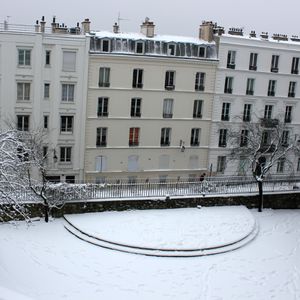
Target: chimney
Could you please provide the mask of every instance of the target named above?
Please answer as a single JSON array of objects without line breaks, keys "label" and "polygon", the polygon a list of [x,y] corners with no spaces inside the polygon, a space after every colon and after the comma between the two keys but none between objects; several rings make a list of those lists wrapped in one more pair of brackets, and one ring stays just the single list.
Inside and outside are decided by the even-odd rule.
[{"label": "chimney", "polygon": [[113,26],[113,32],[115,33],[119,33],[120,31],[119,32],[120,28],[118,24],[119,23],[115,23]]},{"label": "chimney", "polygon": [[256,38],[256,32],[252,30],[249,35],[251,38]]},{"label": "chimney", "polygon": [[150,21],[151,20],[147,17],[146,17],[144,22],[142,23],[141,28],[141,33],[145,35],[145,36],[150,38],[154,37],[154,31],[155,27],[154,23]]},{"label": "chimney", "polygon": [[228,33],[228,34],[238,36],[243,36],[243,29],[241,28],[229,28]]},{"label": "chimney", "polygon": [[91,32],[90,31],[90,23],[91,23],[89,19],[87,18],[81,23],[82,27],[83,34]]},{"label": "chimney", "polygon": [[39,26],[39,22],[40,21],[36,20],[35,28],[35,32],[39,32],[40,24]]},{"label": "chimney", "polygon": [[41,30],[42,33],[46,32],[45,31],[45,27],[46,23],[44,19],[44,16],[42,16],[42,18],[40,22]]},{"label": "chimney", "polygon": [[214,26],[213,22],[209,21],[202,21],[202,24],[200,25],[199,36],[200,39],[209,42],[213,41],[213,38]]},{"label": "chimney", "polygon": [[268,32],[262,32],[260,36],[262,39],[268,39],[269,35],[268,36]]},{"label": "chimney", "polygon": [[51,24],[52,29],[52,33],[55,33],[56,31],[57,26],[58,28],[58,24],[56,22],[56,18],[54,15],[53,20]]}]

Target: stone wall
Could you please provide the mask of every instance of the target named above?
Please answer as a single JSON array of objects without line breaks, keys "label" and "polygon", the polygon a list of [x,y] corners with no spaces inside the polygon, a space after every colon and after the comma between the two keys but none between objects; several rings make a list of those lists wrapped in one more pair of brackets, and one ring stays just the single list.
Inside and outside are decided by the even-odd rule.
[{"label": "stone wall", "polygon": [[[50,213],[53,217],[57,218],[61,217],[65,214],[70,214],[92,212],[115,211],[146,209],[156,209],[179,208],[202,206],[213,206],[236,205],[243,205],[249,208],[256,208],[258,205],[258,195],[252,195],[250,196],[240,196],[218,197],[207,197],[191,198],[177,199],[153,200],[115,200],[107,201],[71,202],[64,205],[62,209],[57,209],[53,208]],[[264,208],[281,209],[300,209],[300,192],[296,192],[290,193],[278,194],[264,195]],[[30,217],[43,217],[43,212],[44,210],[42,204],[37,204],[35,205],[31,204],[26,207],[27,211],[30,211]]]}]

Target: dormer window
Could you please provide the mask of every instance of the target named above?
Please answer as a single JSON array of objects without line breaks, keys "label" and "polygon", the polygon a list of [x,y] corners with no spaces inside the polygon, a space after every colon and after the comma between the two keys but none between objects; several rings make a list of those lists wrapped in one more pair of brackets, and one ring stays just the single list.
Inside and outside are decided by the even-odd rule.
[{"label": "dormer window", "polygon": [[110,52],[110,40],[108,39],[104,39],[102,40],[101,41],[101,51],[104,52]]},{"label": "dormer window", "polygon": [[142,41],[137,41],[135,45],[135,52],[139,54],[144,54],[144,42]]},{"label": "dormer window", "polygon": [[168,44],[168,55],[173,56],[175,56],[175,52],[176,46],[175,44]]},{"label": "dormer window", "polygon": [[205,57],[206,48],[205,47],[201,47],[201,45],[198,49],[198,56],[201,57]]}]

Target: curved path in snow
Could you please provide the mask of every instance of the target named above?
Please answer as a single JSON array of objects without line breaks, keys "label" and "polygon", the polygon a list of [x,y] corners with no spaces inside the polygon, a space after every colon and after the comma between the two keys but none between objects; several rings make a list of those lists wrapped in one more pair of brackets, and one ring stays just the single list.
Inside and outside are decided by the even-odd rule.
[{"label": "curved path in snow", "polygon": [[225,207],[214,207],[192,208],[165,210],[152,210],[113,212],[91,213],[76,215],[65,215],[65,228],[75,236],[86,242],[109,249],[130,253],[154,256],[181,257],[188,257],[208,255],[222,253],[234,250],[243,246],[255,238],[258,231],[258,226],[253,216],[249,210],[242,206],[227,206]]}]

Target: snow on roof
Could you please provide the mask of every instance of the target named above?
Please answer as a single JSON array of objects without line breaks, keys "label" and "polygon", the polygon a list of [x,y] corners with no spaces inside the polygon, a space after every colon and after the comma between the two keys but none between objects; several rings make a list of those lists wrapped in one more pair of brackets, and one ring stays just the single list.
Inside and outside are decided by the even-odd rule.
[{"label": "snow on roof", "polygon": [[146,36],[140,33],[115,33],[107,31],[97,31],[95,32],[91,32],[90,35],[93,36],[100,38],[120,38],[124,39],[141,40],[151,40],[169,42],[176,42],[189,43],[201,45],[206,44],[215,44],[215,42],[208,42],[204,40],[202,40],[198,38],[181,36],[163,35],[156,35],[152,38]]}]

